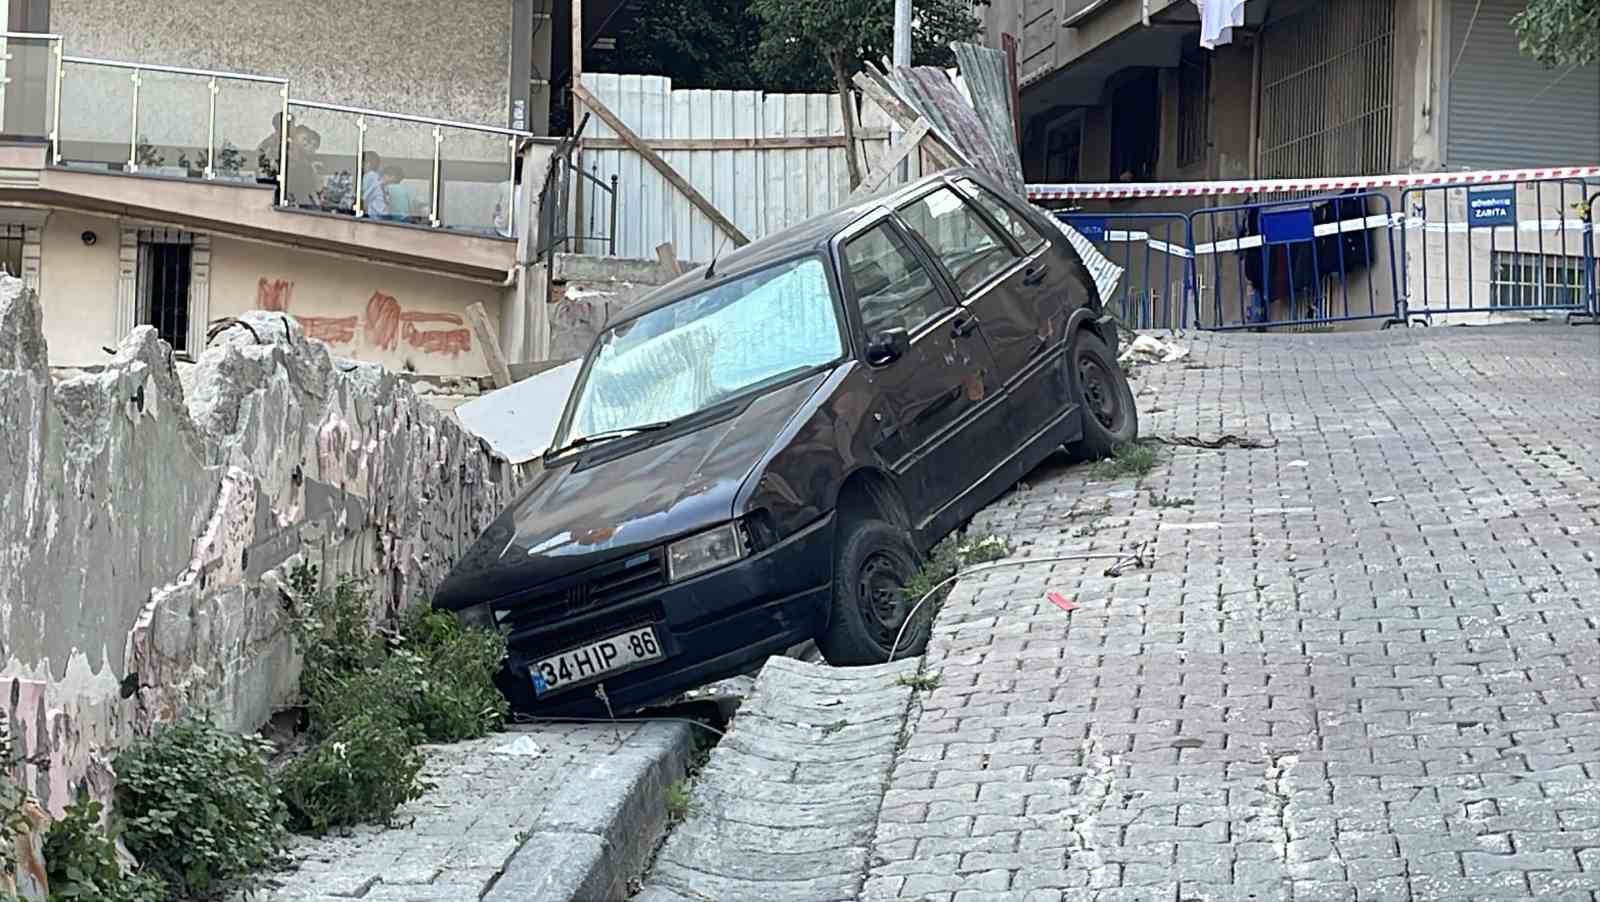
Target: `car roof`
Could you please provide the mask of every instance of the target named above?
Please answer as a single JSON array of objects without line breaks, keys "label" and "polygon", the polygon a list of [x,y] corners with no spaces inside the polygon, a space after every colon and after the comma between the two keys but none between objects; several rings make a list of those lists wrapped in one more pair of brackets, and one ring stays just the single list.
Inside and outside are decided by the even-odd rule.
[{"label": "car roof", "polygon": [[917,179],[889,193],[876,195],[839,207],[741,247],[726,250],[714,260],[713,277],[706,279],[706,266],[699,267],[650,292],[621,311],[606,326],[613,326],[665,306],[690,295],[781,261],[817,251],[836,235],[861,218],[880,208],[896,206],[900,200],[946,178],[972,177],[987,185],[988,181],[977,170],[967,167],[948,169]]}]

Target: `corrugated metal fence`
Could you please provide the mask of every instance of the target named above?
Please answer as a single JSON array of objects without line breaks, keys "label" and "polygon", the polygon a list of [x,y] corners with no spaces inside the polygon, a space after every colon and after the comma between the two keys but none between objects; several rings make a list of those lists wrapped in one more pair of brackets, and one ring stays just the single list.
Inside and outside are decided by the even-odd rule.
[{"label": "corrugated metal fence", "polygon": [[[754,241],[837,206],[850,194],[840,101],[836,94],[769,94],[761,91],[673,90],[668,77],[585,73],[584,84],[668,163]],[[617,145],[617,134],[596,117],[586,128],[581,166],[604,183],[618,176],[616,256],[652,258],[659,243],[672,241],[679,260],[706,262],[721,248],[732,246],[718,228],[636,152]],[[576,234],[599,234],[606,229],[608,197],[591,187],[580,189],[595,193],[574,203]],[[870,102],[862,112],[863,149],[869,165],[883,154],[887,144],[888,118]],[[762,139],[837,137],[833,146],[759,147]],[[683,143],[746,138],[747,145],[683,150]],[[598,245],[584,249],[590,253],[605,253]]]}]

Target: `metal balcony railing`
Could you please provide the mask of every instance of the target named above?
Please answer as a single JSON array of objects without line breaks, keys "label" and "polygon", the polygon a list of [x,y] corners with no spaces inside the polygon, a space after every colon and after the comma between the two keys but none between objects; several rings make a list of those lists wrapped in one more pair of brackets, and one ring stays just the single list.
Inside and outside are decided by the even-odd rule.
[{"label": "metal balcony railing", "polygon": [[0,40],[0,121],[4,138],[48,142],[50,162],[55,166],[154,176],[276,185],[278,204],[285,209],[347,215],[427,228],[511,237],[514,233],[516,158],[529,132],[294,99],[287,78],[69,56],[59,35],[5,32]]}]

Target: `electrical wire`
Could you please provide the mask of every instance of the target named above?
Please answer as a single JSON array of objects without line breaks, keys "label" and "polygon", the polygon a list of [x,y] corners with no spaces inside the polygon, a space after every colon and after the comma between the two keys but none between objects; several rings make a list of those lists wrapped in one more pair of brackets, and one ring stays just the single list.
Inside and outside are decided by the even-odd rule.
[{"label": "electrical wire", "polygon": [[910,625],[921,606],[946,586],[964,577],[991,570],[1032,564],[1107,559],[1131,563],[1143,567],[1148,543],[1142,543],[1133,554],[1124,552],[1084,553],[1025,558],[980,564],[957,572],[939,583],[920,598],[912,608],[897,634],[886,661],[892,661],[906,630]]},{"label": "electrical wire", "polygon": [[724,732],[703,722],[690,718],[668,717],[617,718],[539,717],[517,714],[511,718],[513,723],[524,725],[557,724],[564,723],[597,724],[648,723],[662,723],[679,722],[691,724],[714,734],[720,739],[726,736]]}]

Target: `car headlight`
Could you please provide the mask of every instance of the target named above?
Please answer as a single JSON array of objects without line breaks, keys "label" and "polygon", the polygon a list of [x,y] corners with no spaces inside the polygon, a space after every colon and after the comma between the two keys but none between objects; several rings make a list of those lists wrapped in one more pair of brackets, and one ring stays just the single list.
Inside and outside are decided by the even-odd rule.
[{"label": "car headlight", "polygon": [[453,611],[454,615],[462,625],[467,627],[493,631],[498,629],[489,605],[485,603],[481,603]]},{"label": "car headlight", "polygon": [[729,523],[672,543],[667,546],[667,560],[669,581],[677,582],[739,560],[747,554],[748,547],[741,529],[737,523]]}]

